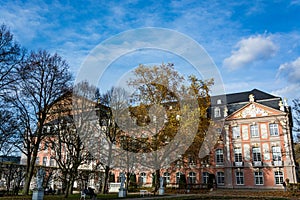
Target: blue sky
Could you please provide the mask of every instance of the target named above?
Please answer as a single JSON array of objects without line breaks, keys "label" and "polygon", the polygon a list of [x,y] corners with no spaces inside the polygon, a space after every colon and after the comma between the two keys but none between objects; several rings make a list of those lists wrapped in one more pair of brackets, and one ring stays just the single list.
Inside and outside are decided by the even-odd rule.
[{"label": "blue sky", "polygon": [[[36,0],[22,1],[0,0],[0,23],[7,24],[19,43],[30,50],[45,49],[51,52],[56,52],[67,60],[75,77],[82,63],[91,51],[99,44],[115,35],[131,29],[147,27],[157,27],[171,29],[186,35],[199,43],[211,57],[219,70],[224,83],[225,91],[229,93],[251,90],[255,88],[283,97],[288,97],[290,105],[292,99],[299,98],[300,72],[300,0],[252,1],[201,1],[197,0],[159,1],[140,1],[136,0],[114,1],[81,0],[75,1],[40,1]],[[158,61],[168,61],[163,59]]]}]

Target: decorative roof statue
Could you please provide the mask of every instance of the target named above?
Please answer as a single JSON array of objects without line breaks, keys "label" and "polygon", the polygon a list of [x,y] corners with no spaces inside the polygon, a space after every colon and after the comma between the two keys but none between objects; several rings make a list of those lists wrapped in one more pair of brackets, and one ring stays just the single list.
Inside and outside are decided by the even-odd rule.
[{"label": "decorative roof statue", "polygon": [[255,95],[251,94],[249,96],[249,102],[254,102],[255,101],[254,96]]},{"label": "decorative roof statue", "polygon": [[283,102],[280,100],[278,104],[279,105],[279,109],[282,111],[285,111]]}]

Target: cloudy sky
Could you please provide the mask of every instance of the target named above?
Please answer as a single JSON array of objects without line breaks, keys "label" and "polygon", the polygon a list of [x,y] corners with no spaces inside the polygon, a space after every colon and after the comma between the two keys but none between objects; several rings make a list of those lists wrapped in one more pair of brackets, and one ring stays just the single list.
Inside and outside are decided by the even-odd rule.
[{"label": "cloudy sky", "polygon": [[[133,0],[115,1],[93,0],[63,1],[55,0],[51,1],[25,0],[20,1],[0,0],[0,23],[6,24],[14,35],[16,40],[23,46],[30,50],[46,49],[50,52],[56,52],[67,60],[70,65],[72,72],[76,76],[83,62],[92,50],[99,44],[115,35],[128,30],[146,27],[156,27],[165,28],[179,32],[191,38],[200,44],[210,56],[216,65],[223,80],[226,93],[230,93],[251,90],[255,88],[277,95],[288,98],[290,105],[292,99],[299,98],[300,74],[300,0],[250,1],[201,1],[197,0],[157,1],[145,1]],[[159,61],[170,62],[164,59]]]}]

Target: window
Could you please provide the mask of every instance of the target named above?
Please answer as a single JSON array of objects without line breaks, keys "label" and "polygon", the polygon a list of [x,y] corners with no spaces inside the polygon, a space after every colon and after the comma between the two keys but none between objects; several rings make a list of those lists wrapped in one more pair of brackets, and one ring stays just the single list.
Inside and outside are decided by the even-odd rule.
[{"label": "window", "polygon": [[37,165],[41,164],[39,162],[39,157],[37,157],[36,160],[36,165]]},{"label": "window", "polygon": [[215,107],[214,110],[214,117],[221,117],[221,112],[219,107]]},{"label": "window", "polygon": [[109,176],[109,182],[115,182],[115,174],[114,173],[110,173]]},{"label": "window", "polygon": [[222,100],[220,99],[218,99],[217,102],[217,104],[222,104]]},{"label": "window", "polygon": [[54,166],[55,165],[55,161],[52,157],[50,160],[50,166]]},{"label": "window", "polygon": [[237,162],[242,162],[242,149],[240,148],[235,148],[234,151],[234,161]]},{"label": "window", "polygon": [[196,164],[193,157],[191,156],[188,157],[188,162],[190,166],[194,166]]},{"label": "window", "polygon": [[177,172],[176,175],[176,184],[179,184],[180,181],[180,177],[184,174],[180,172]]},{"label": "window", "polygon": [[140,174],[140,180],[142,184],[145,184],[146,182],[146,177],[147,179],[146,174],[147,173],[143,172],[141,173]]},{"label": "window", "polygon": [[224,158],[222,157],[224,157],[223,154],[223,149],[217,149],[216,152],[216,164],[219,165],[223,165]]},{"label": "window", "polygon": [[188,181],[190,181],[187,183],[194,184],[196,183],[196,173],[194,172],[189,172],[189,177]]},{"label": "window", "polygon": [[263,185],[264,183],[264,181],[263,172],[259,171],[260,172],[254,172],[255,181],[255,185]]},{"label": "window", "polygon": [[220,185],[224,185],[224,172],[217,172],[217,184]]},{"label": "window", "polygon": [[280,184],[280,186],[283,182],[283,172],[279,171],[275,171],[274,174],[275,180],[275,184]]},{"label": "window", "polygon": [[282,160],[281,149],[279,146],[273,146],[272,149],[272,155],[273,161],[281,161]]},{"label": "window", "polygon": [[236,174],[236,184],[239,185],[243,185],[244,183],[244,173],[241,171],[237,171]]},{"label": "window", "polygon": [[168,172],[164,172],[163,176],[166,183],[167,184],[171,183],[170,182],[170,173]]},{"label": "window", "polygon": [[234,126],[236,127],[232,127],[233,138],[240,138],[240,127],[238,126]]},{"label": "window", "polygon": [[261,161],[261,152],[259,147],[253,147],[252,150],[253,156],[253,160],[254,162]]},{"label": "window", "polygon": [[42,165],[46,166],[47,164],[47,157],[43,157],[43,164]]},{"label": "window", "polygon": [[258,126],[256,125],[251,125],[250,128],[251,137],[259,137],[258,128]]},{"label": "window", "polygon": [[47,151],[49,146],[47,141],[46,143],[45,141],[43,150],[46,151]]},{"label": "window", "polygon": [[207,184],[208,183],[209,173],[207,172],[203,172],[202,175],[202,183]]},{"label": "window", "polygon": [[279,134],[278,128],[278,124],[272,123],[274,124],[269,124],[270,136],[278,136]]}]

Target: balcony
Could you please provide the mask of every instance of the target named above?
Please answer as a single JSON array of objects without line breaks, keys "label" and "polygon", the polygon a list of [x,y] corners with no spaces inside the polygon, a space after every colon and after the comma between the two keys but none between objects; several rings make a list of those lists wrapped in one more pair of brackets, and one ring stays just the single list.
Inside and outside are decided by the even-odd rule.
[{"label": "balcony", "polygon": [[262,161],[253,161],[252,165],[253,163],[253,167],[262,167],[263,165]]},{"label": "balcony", "polygon": [[283,161],[272,161],[272,165],[275,166],[283,166],[284,165]]},{"label": "balcony", "polygon": [[244,166],[244,162],[233,162],[233,166],[238,167],[243,167]]}]

